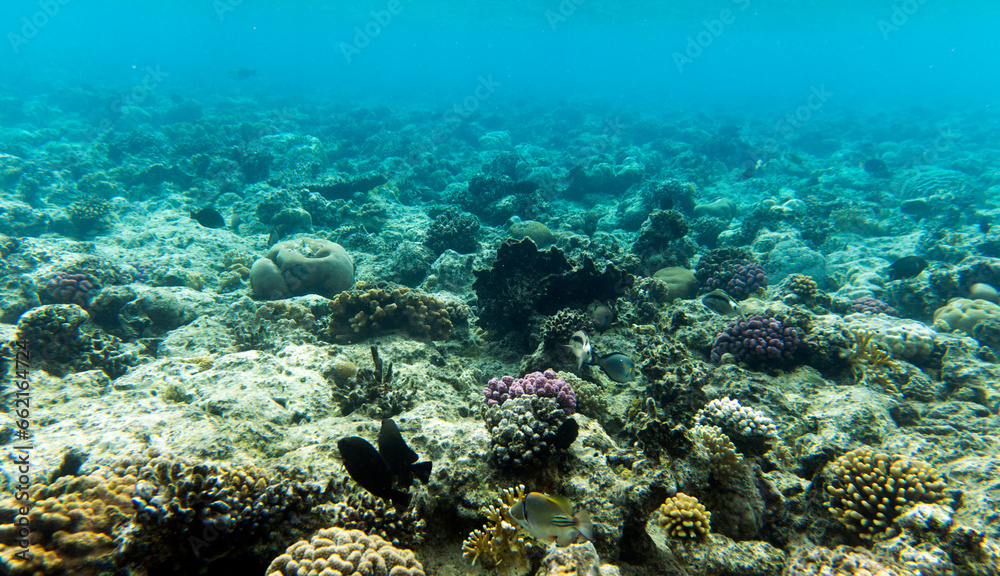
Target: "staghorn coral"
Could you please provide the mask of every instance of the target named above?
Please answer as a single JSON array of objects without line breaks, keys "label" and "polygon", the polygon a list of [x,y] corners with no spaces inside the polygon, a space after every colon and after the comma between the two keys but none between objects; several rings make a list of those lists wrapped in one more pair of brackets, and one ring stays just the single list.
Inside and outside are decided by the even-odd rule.
[{"label": "staghorn coral", "polygon": [[[7,567],[11,576],[47,576],[52,575],[97,576],[106,574],[115,563],[118,542],[133,513],[131,497],[136,478],[132,476],[103,475],[95,473],[85,476],[65,476],[48,483],[37,484],[25,500],[6,499],[0,506],[0,564]],[[23,536],[15,519],[28,502],[32,504],[26,516],[29,524],[27,553],[28,561],[22,561],[15,554],[24,549],[17,543]]]},{"label": "staghorn coral", "polygon": [[538,547],[518,527],[516,522],[509,516],[508,509],[525,497],[525,485],[519,485],[512,488],[505,488],[497,498],[483,510],[487,519],[486,525],[479,529],[473,530],[462,544],[463,556],[475,566],[478,560],[485,567],[496,570],[500,574],[515,574],[526,573],[530,565],[527,554]]},{"label": "staghorn coral", "polygon": [[385,500],[362,490],[350,494],[346,500],[339,502],[332,507],[333,526],[350,530],[359,530],[367,534],[381,537],[395,546],[411,546],[423,544],[424,538],[425,522],[419,518],[417,510],[412,507],[401,513]]},{"label": "staghorn coral", "polygon": [[363,576],[424,576],[423,567],[410,550],[401,550],[394,547],[380,537],[366,534],[359,530],[348,530],[334,527],[318,531],[308,540],[302,540],[288,547],[285,553],[274,559],[265,571],[265,576],[294,576],[311,575],[334,576],[338,575]]},{"label": "staghorn coral", "polygon": [[356,342],[386,331],[402,331],[412,338],[432,340],[447,340],[450,336],[453,326],[452,318],[460,318],[464,315],[461,306],[443,302],[415,290],[382,282],[358,282],[354,287],[339,294],[329,304],[330,315],[327,326],[327,335],[336,343]]},{"label": "staghorn coral", "polygon": [[874,333],[863,330],[847,330],[848,334],[853,343],[853,347],[846,351],[846,358],[852,376],[857,384],[868,386],[874,385],[884,390],[899,392],[891,380],[892,375],[903,371],[899,363],[895,361],[889,351],[874,339]]},{"label": "staghorn coral", "polygon": [[694,497],[678,491],[675,496],[667,498],[663,505],[657,509],[654,521],[665,529],[670,538],[677,539],[699,540],[705,538],[710,531],[710,525],[711,513]]},{"label": "staghorn coral", "polygon": [[828,511],[842,524],[861,538],[867,540],[887,529],[892,521],[908,506],[918,503],[934,503],[944,499],[945,477],[926,462],[899,455],[892,456],[864,446],[846,453],[830,464],[830,479],[826,486],[828,498]]}]

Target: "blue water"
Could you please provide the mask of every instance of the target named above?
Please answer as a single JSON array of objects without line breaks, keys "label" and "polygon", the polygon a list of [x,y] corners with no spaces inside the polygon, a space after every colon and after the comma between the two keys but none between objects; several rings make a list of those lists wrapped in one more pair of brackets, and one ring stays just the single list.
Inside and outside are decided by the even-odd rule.
[{"label": "blue water", "polygon": [[[63,0],[6,0],[0,8],[0,29],[6,36],[0,51],[0,89],[14,95],[50,93],[81,85],[129,92],[157,70],[154,94],[193,97],[277,97],[299,102],[345,102],[450,106],[472,95],[483,78],[496,89],[478,103],[483,107],[565,100],[589,101],[653,111],[704,109],[727,112],[777,114],[802,104],[816,87],[831,95],[821,111],[930,105],[937,111],[996,106],[1000,85],[996,71],[1000,66],[1000,3],[938,0],[823,2],[764,0],[719,0],[708,2],[615,2],[587,0],[458,3],[412,0],[336,3],[242,0],[142,2]],[[257,69],[257,76],[234,82],[226,72],[236,68]]]}]

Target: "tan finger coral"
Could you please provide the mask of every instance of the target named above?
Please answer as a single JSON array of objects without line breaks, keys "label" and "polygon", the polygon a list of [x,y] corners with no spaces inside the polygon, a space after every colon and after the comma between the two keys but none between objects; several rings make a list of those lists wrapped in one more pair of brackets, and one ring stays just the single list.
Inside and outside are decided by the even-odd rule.
[{"label": "tan finger coral", "polygon": [[875,534],[884,531],[905,508],[916,503],[933,503],[944,499],[945,477],[928,463],[898,455],[891,455],[863,447],[844,454],[831,464],[831,478],[826,488],[829,497],[828,509],[841,523],[864,539],[869,539]]},{"label": "tan finger coral", "polygon": [[669,498],[657,509],[655,522],[663,527],[671,538],[680,539],[702,539],[709,533],[711,513],[694,497],[679,492],[674,496]]}]

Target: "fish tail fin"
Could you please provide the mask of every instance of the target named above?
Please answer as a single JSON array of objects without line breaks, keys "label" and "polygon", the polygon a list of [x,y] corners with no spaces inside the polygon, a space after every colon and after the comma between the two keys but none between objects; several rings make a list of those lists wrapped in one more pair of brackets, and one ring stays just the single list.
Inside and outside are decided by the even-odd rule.
[{"label": "fish tail fin", "polygon": [[588,541],[593,541],[593,523],[588,512],[586,510],[582,510],[575,515],[575,526],[577,531]]},{"label": "fish tail fin", "polygon": [[412,495],[410,493],[397,490],[392,490],[389,496],[390,501],[397,512],[402,513],[408,508],[412,499]]},{"label": "fish tail fin", "polygon": [[432,468],[432,461],[426,461],[424,462],[419,462],[412,465],[411,469],[413,473],[422,483],[427,484],[429,481]]}]

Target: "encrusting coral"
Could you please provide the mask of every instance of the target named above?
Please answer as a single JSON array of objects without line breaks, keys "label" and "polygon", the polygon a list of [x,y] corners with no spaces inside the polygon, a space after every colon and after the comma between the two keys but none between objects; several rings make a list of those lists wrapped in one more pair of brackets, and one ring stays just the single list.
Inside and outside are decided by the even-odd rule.
[{"label": "encrusting coral", "polygon": [[382,282],[359,282],[354,287],[339,294],[329,303],[330,315],[327,327],[328,336],[337,343],[356,342],[384,332],[401,331],[413,338],[438,341],[448,339],[454,326],[453,320],[464,320],[467,313],[467,306],[443,302],[415,290]]},{"label": "encrusting coral", "polygon": [[675,496],[667,498],[664,504],[660,506],[656,512],[655,522],[664,528],[670,538],[684,540],[704,539],[710,531],[710,525],[711,513],[693,496],[678,492]]},{"label": "encrusting coral", "polygon": [[334,527],[318,531],[308,540],[302,540],[290,546],[285,553],[274,559],[265,571],[266,576],[290,576],[313,575],[332,576],[339,575],[362,576],[424,576],[423,567],[410,550],[397,549],[378,536],[368,535],[359,530],[347,530]]},{"label": "encrusting coral", "polygon": [[488,520],[482,528],[473,530],[462,544],[463,556],[474,565],[478,562],[483,566],[495,570],[500,574],[513,574],[526,573],[529,564],[527,553],[536,546],[519,528],[508,512],[509,508],[524,498],[526,489],[522,484],[515,487],[503,489],[500,496],[483,509]]},{"label": "encrusting coral", "polygon": [[899,455],[891,455],[863,447],[851,451],[841,456],[830,465],[830,480],[825,489],[829,497],[828,509],[843,525],[863,539],[871,539],[873,535],[885,531],[891,523],[906,507],[918,503],[934,503],[945,499],[944,489],[946,485],[944,475],[925,462]]}]

